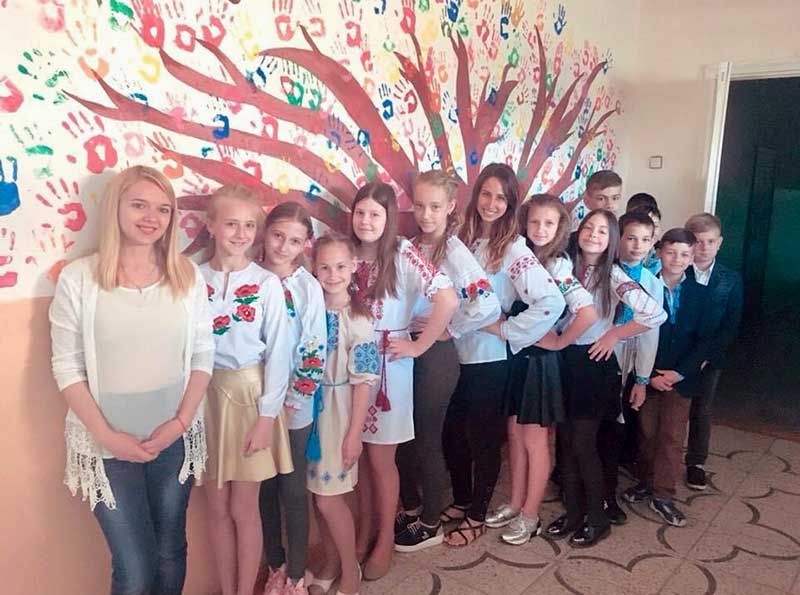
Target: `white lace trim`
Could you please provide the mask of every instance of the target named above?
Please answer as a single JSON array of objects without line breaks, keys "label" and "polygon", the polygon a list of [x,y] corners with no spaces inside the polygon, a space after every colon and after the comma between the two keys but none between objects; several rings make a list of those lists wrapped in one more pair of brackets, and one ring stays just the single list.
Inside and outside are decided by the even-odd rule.
[{"label": "white lace trim", "polygon": [[[101,448],[82,424],[67,418],[65,426],[66,453],[67,455],[64,482],[74,497],[81,490],[82,500],[89,500],[91,511],[101,502],[112,510],[116,508],[116,502],[104,466]],[[204,424],[202,417],[198,417],[183,437],[185,452],[185,458],[178,477],[179,483],[185,483],[191,474],[199,478],[205,470],[207,453]]]}]

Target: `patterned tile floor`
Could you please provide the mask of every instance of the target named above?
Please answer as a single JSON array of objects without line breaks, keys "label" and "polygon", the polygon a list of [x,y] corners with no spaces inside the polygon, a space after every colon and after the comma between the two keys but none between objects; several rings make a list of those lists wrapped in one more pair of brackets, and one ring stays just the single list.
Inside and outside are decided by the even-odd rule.
[{"label": "patterned tile floor", "polygon": [[[625,505],[630,521],[597,546],[586,550],[573,549],[566,543],[537,538],[521,548],[500,543],[498,531],[491,531],[467,548],[455,549],[443,546],[412,554],[397,554],[391,572],[380,581],[362,584],[361,595],[402,594],[595,594],[785,594],[800,595],[800,444],[721,426],[714,427],[711,455],[708,466],[711,488],[706,492],[693,492],[681,486],[677,497],[689,521],[684,529],[664,526],[646,505]],[[548,523],[561,512],[558,502],[545,503],[541,516]],[[509,481],[504,467],[494,502],[504,501]],[[625,488],[631,480],[623,479]]]}]

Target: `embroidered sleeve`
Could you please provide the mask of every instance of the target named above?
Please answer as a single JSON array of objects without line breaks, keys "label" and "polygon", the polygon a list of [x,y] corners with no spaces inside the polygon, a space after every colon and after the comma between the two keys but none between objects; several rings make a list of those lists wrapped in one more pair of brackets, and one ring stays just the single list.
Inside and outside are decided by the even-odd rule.
[{"label": "embroidered sleeve", "polygon": [[457,338],[471,332],[484,327],[496,321],[501,311],[499,300],[490,283],[485,272],[473,255],[458,238],[451,238],[449,242],[445,265],[452,279],[458,279],[458,292],[460,299],[459,307],[448,325],[448,331],[452,337]]},{"label": "embroidered sleeve", "polygon": [[549,274],[527,247],[515,245],[511,248],[518,253],[508,268],[508,274],[520,299],[529,305],[525,311],[505,321],[501,327],[503,335],[507,340],[512,353],[517,353],[524,348],[534,344],[552,328],[560,316],[565,306],[564,298]]},{"label": "embroidered sleeve", "polygon": [[406,284],[431,301],[437,290],[453,286],[451,280],[437,269],[425,256],[422,252],[409,241],[405,240],[401,243],[400,254],[400,265]]},{"label": "embroidered sleeve", "polygon": [[627,276],[621,268],[615,265],[612,270],[611,280],[612,288],[617,298],[630,308],[634,314],[633,320],[649,328],[659,327],[667,319],[667,314],[661,305],[637,283]]},{"label": "embroidered sleeve", "polygon": [[374,328],[371,321],[361,318],[351,318],[350,323],[350,332],[352,336],[352,344],[349,352],[348,363],[349,380],[350,384],[364,384],[375,385],[379,380],[381,360],[377,344],[374,339]]},{"label": "embroidered sleeve", "polygon": [[[287,395],[285,405],[295,409],[301,409],[304,403],[311,399],[322,380],[327,352],[326,339],[328,333],[324,299],[321,288],[315,280],[308,284],[308,295],[306,301],[305,311],[295,320],[295,324],[300,324],[302,329],[300,342],[295,360],[296,364]],[[284,285],[285,295],[287,290]]]},{"label": "embroidered sleeve", "polygon": [[577,313],[581,308],[588,306],[593,305],[593,296],[583,286],[580,281],[573,273],[571,260],[563,255],[554,259],[552,266],[548,268],[554,282],[564,298],[566,302],[568,310],[573,314]]}]

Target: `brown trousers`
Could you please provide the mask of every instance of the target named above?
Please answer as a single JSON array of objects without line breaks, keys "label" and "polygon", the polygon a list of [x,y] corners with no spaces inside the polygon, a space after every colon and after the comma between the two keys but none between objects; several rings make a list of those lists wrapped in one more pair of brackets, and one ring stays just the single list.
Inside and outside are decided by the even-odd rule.
[{"label": "brown trousers", "polygon": [[647,398],[639,413],[639,445],[641,449],[637,469],[638,479],[650,488],[656,498],[671,499],[675,493],[675,487],[683,467],[682,453],[690,410],[691,400],[682,396],[676,391],[661,392],[648,389]]}]

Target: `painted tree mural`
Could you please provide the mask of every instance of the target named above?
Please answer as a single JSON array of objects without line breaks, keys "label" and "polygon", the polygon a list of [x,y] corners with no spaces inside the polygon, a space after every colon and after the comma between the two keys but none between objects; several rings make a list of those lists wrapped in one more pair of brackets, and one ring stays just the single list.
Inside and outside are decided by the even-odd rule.
[{"label": "painted tree mural", "polygon": [[[61,234],[57,251],[66,256],[93,207],[73,181],[80,175],[101,174],[135,163],[152,163],[176,183],[188,253],[197,252],[207,241],[202,214],[211,191],[219,184],[242,183],[260,190],[266,209],[284,200],[301,201],[322,224],[343,228],[355,190],[368,180],[382,179],[396,188],[402,209],[409,209],[412,178],[417,172],[440,167],[457,175],[463,205],[481,168],[490,161],[504,161],[517,171],[524,193],[551,191],[571,203],[592,171],[615,166],[617,149],[608,121],[619,111],[619,101],[606,76],[612,63],[610,50],[602,54],[593,43],[572,39],[566,7],[548,0],[493,2],[471,0],[197,0],[40,0],[39,6],[19,9],[35,16],[51,45],[20,48],[15,79],[0,79],[11,93],[0,104],[0,114],[17,112],[9,135],[24,151],[26,175],[45,216],[46,243]],[[56,135],[70,142],[49,142]],[[0,230],[0,258],[4,230]]]}]

